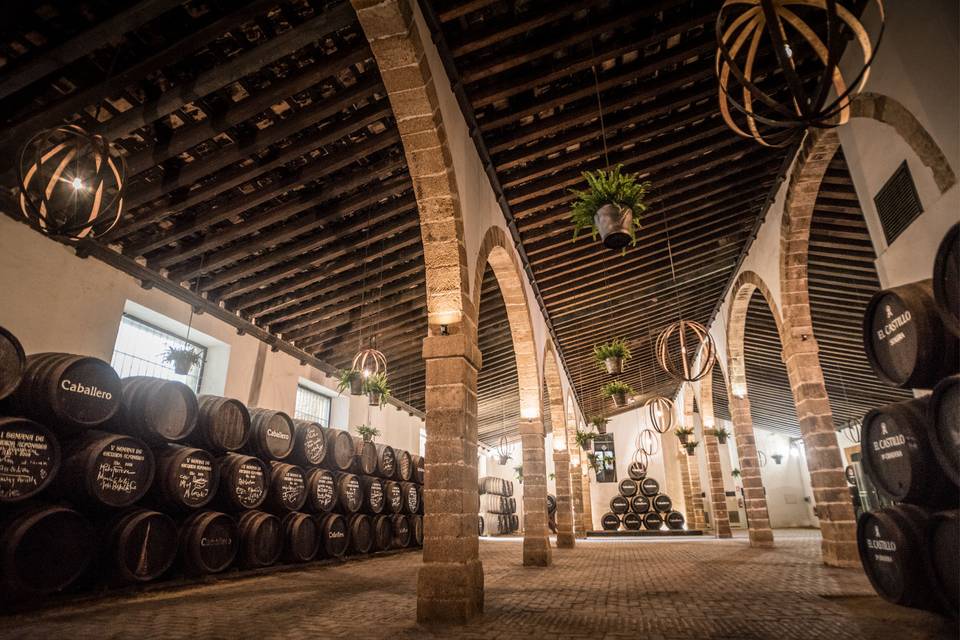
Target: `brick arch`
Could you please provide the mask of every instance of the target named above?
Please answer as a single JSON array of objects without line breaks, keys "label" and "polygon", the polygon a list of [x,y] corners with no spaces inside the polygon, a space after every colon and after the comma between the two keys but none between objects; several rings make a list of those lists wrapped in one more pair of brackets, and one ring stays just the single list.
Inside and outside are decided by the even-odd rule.
[{"label": "brick arch", "polygon": [[544,384],[549,393],[549,408],[553,439],[553,458],[554,462],[557,505],[557,548],[572,548],[574,544],[574,525],[573,496],[571,478],[571,461],[568,428],[564,403],[564,396],[557,356],[552,340],[548,337],[544,350],[542,369],[544,373]]},{"label": "brick arch", "polygon": [[727,383],[728,395],[746,395],[747,391],[744,357],[744,340],[746,316],[750,301],[754,292],[758,289],[763,296],[775,321],[782,345],[786,344],[781,316],[774,298],[768,286],[758,274],[750,270],[740,273],[732,289],[731,302],[728,315],[726,342],[728,374]]}]

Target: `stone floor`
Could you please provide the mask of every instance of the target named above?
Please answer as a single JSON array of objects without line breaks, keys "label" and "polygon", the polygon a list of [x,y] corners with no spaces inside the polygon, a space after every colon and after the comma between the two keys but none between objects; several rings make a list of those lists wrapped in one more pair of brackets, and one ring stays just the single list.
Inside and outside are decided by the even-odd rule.
[{"label": "stone floor", "polygon": [[576,550],[553,550],[554,566],[544,569],[521,567],[521,545],[518,539],[483,541],[481,548],[486,584],[486,614],[465,628],[426,628],[414,624],[416,576],[420,553],[409,553],[187,587],[71,604],[29,613],[0,617],[0,638],[86,639],[131,638],[146,640],[165,638],[454,638],[494,640],[513,638],[600,639],[755,638],[856,638],[905,640],[958,637],[956,624],[923,612],[888,605],[875,596],[860,570],[829,569],[819,563],[817,532],[778,530],[776,550],[751,550],[742,535],[728,542],[705,539],[623,541],[603,540],[579,541]]}]

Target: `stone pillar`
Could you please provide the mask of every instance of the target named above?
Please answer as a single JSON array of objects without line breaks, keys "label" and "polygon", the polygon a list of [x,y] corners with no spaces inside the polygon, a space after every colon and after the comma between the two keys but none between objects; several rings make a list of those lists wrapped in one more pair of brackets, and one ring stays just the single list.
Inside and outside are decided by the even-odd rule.
[{"label": "stone pillar", "polygon": [[423,565],[419,570],[417,616],[419,622],[463,623],[483,612],[484,580],[479,554],[477,505],[478,499],[477,442],[477,373],[481,362],[473,332],[445,336],[431,336],[424,339],[423,355],[426,368],[426,426]]},{"label": "stone pillar", "polygon": [[708,528],[706,520],[703,502],[703,491],[699,473],[698,457],[689,455],[683,454],[686,458],[693,492],[692,496],[693,502],[693,515],[697,524],[697,529],[704,529]]},{"label": "stone pillar", "polygon": [[592,472],[591,468],[585,463],[581,463],[581,485],[583,508],[581,520],[581,524],[584,534],[589,531],[593,530],[592,504],[590,486],[590,475]]},{"label": "stone pillar", "polygon": [[543,422],[539,420],[521,420],[519,426],[522,440],[524,537],[523,542],[523,565],[528,566],[549,566],[551,561],[547,515],[546,464],[545,459]]},{"label": "stone pillar", "polygon": [[567,447],[570,463],[569,470],[572,500],[574,531],[575,537],[584,538],[586,533],[583,524],[583,497],[581,479],[581,458],[582,454],[579,446],[576,441],[576,424],[568,422],[566,431],[567,435]]},{"label": "stone pillar", "polygon": [[681,480],[683,492],[685,514],[688,520],[689,528],[694,529],[698,528],[693,505],[694,501],[693,494],[694,489],[691,480],[687,459],[688,457],[685,452],[677,453],[677,459],[681,474]]},{"label": "stone pillar", "polygon": [[557,526],[557,548],[573,548],[575,544],[574,525],[574,513],[572,507],[572,492],[570,468],[570,456],[566,449],[553,451],[553,456],[555,471],[557,510],[556,516]]},{"label": "stone pillar", "polygon": [[729,393],[730,407],[743,487],[744,505],[748,522],[748,531],[751,547],[772,547],[774,539],[770,524],[764,489],[758,459],[749,401],[746,397],[740,398]]},{"label": "stone pillar", "polygon": [[729,521],[719,450],[719,443],[716,436],[707,432],[715,428],[715,419],[713,411],[712,394],[712,377],[715,371],[711,370],[700,382],[700,393],[703,440],[709,480],[714,529],[717,538],[728,538],[732,537]]}]

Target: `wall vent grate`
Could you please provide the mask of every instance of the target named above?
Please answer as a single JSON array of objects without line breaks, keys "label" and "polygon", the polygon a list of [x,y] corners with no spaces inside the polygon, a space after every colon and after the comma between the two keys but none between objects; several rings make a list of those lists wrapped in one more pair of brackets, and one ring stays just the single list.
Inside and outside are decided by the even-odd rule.
[{"label": "wall vent grate", "polygon": [[905,160],[887,181],[874,197],[875,204],[887,244],[892,244],[923,211],[913,178]]}]

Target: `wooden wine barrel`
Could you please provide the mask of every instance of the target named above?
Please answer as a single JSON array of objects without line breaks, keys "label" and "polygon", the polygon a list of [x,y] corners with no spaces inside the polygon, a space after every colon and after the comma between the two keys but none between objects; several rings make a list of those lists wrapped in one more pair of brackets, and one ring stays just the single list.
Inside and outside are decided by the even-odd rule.
[{"label": "wooden wine barrel", "polygon": [[[484,494],[480,496],[480,511],[494,513],[507,514],[512,513],[513,509],[511,506],[511,499],[507,497],[494,494]],[[404,503],[406,500],[405,487],[407,488],[414,483],[400,483],[401,491],[404,497],[401,502],[401,509],[407,509]]]},{"label": "wooden wine barrel", "polygon": [[557,509],[557,501],[556,497],[551,494],[547,494],[547,511],[548,515],[555,513]]},{"label": "wooden wine barrel", "polygon": [[644,478],[640,483],[640,491],[643,495],[651,498],[659,493],[660,489],[659,482],[652,478]]},{"label": "wooden wine barrel", "polygon": [[388,445],[379,444],[375,445],[377,457],[375,475],[385,479],[389,479],[395,477],[397,470],[397,459],[395,450]]},{"label": "wooden wine barrel", "polygon": [[413,541],[413,545],[421,547],[423,546],[424,531],[423,524],[423,516],[419,515],[409,516],[409,521],[411,526]]},{"label": "wooden wine barrel", "polygon": [[326,430],[318,423],[294,419],[294,443],[293,450],[289,458],[290,462],[307,467],[315,466],[322,464],[326,457]]},{"label": "wooden wine barrel", "polygon": [[509,516],[510,522],[510,531],[515,532],[519,530],[519,518],[517,515],[513,514]]},{"label": "wooden wine barrel", "polygon": [[482,516],[478,516],[478,534],[479,536],[483,536],[485,527],[484,521],[484,517]]},{"label": "wooden wine barrel", "polygon": [[0,504],[9,504],[18,502],[34,497],[49,486],[59,471],[61,460],[61,452],[59,443],[52,433],[45,427],[38,423],[25,418],[8,418],[0,417]]},{"label": "wooden wine barrel", "polygon": [[350,552],[358,554],[369,554],[373,545],[373,530],[371,518],[364,514],[355,513],[348,517],[348,527],[350,534]]},{"label": "wooden wine barrel", "polygon": [[8,399],[14,414],[32,418],[54,430],[68,435],[86,429],[102,425],[114,417],[120,408],[122,391],[120,379],[108,363],[96,358],[60,353],[42,353],[27,356],[25,368],[19,385]]},{"label": "wooden wine barrel", "polygon": [[[404,502],[403,511],[407,514],[415,514],[419,512],[421,507],[421,495],[416,483],[401,483],[401,489],[404,496]],[[514,505],[513,510],[516,510]]]},{"label": "wooden wine barrel", "polygon": [[270,483],[266,505],[272,510],[282,513],[288,511],[298,511],[303,508],[307,498],[307,490],[306,475],[301,467],[293,465],[274,461],[271,462]]},{"label": "wooden wine barrel", "polygon": [[204,575],[222,572],[233,563],[239,550],[240,538],[236,522],[228,515],[214,511],[199,511],[188,517],[181,526],[179,544],[181,563],[186,573],[190,575]]},{"label": "wooden wine barrel", "polygon": [[296,512],[290,512],[283,517],[281,524],[284,546],[283,557],[288,562],[302,563],[312,561],[318,552],[321,542],[320,528],[314,518],[304,513]]},{"label": "wooden wine barrel", "polygon": [[396,458],[397,462],[396,467],[395,479],[401,481],[412,481],[414,473],[414,468],[412,458],[409,452],[405,451],[406,450],[395,449]]},{"label": "wooden wine barrel", "polygon": [[63,506],[50,506],[33,504],[6,514],[0,521],[0,592],[0,599],[16,599],[61,591],[71,585],[84,571],[92,558],[95,544],[95,534],[89,522],[79,513]]},{"label": "wooden wine barrel", "polygon": [[626,513],[629,509],[630,503],[628,499],[623,496],[617,495],[612,498],[609,503],[611,512],[620,515]]},{"label": "wooden wine barrel", "polygon": [[327,558],[342,557],[346,553],[349,543],[349,532],[346,519],[342,515],[334,513],[330,513],[316,517],[320,533],[320,553]]},{"label": "wooden wine barrel", "polygon": [[647,513],[651,508],[650,499],[644,495],[637,495],[632,498],[630,502],[631,508],[633,512],[641,515]]},{"label": "wooden wine barrel", "polygon": [[63,458],[60,471],[53,485],[57,493],[94,509],[127,507],[140,500],[149,490],[154,477],[155,469],[154,457],[150,449],[140,440],[128,436],[93,430],[88,430],[78,437],[63,444]]},{"label": "wooden wine barrel", "polygon": [[271,469],[267,463],[255,457],[231,453],[219,459],[218,463],[220,474],[217,501],[221,508],[231,512],[251,509],[255,509],[263,504],[267,497],[270,486]]},{"label": "wooden wine barrel", "polygon": [[294,444],[294,427],[293,420],[284,412],[266,409],[253,408],[249,410],[251,419],[251,433],[242,451],[258,457],[264,460],[284,460],[292,453]]},{"label": "wooden wine barrel", "polygon": [[8,330],[0,325],[0,400],[4,399],[14,392],[19,384],[26,366],[26,357],[20,341]]},{"label": "wooden wine barrel", "polygon": [[251,428],[251,418],[246,406],[238,400],[212,395],[200,395],[198,399],[198,413],[197,426],[186,440],[192,444],[218,455],[239,450],[245,445],[249,437]]},{"label": "wooden wine barrel", "polygon": [[661,530],[663,523],[663,519],[660,513],[653,511],[648,511],[643,517],[644,525],[647,530]]},{"label": "wooden wine barrel", "polygon": [[861,450],[864,469],[880,491],[893,500],[935,507],[957,505],[956,486],[946,478],[940,467],[929,441],[926,422],[928,398],[924,397],[890,404],[868,412],[864,418],[861,433]]},{"label": "wooden wine barrel", "polygon": [[646,477],[647,471],[647,465],[634,461],[628,467],[628,474],[629,478],[635,481],[641,481]]},{"label": "wooden wine barrel", "polygon": [[362,489],[363,501],[362,510],[369,515],[378,515],[384,512],[386,500],[383,483],[379,478],[371,476],[360,476],[360,481]]},{"label": "wooden wine barrel", "polygon": [[126,378],[121,381],[122,391],[122,401],[120,409],[108,425],[111,430],[132,435],[152,445],[180,442],[186,439],[196,427],[199,410],[198,401],[192,389],[181,382],[144,376]]},{"label": "wooden wine barrel", "polygon": [[608,512],[601,517],[601,525],[604,531],[615,531],[619,529],[621,525],[621,519],[617,514]]},{"label": "wooden wine barrel", "polygon": [[239,564],[245,568],[259,568],[273,565],[278,561],[283,551],[283,539],[281,521],[277,516],[260,511],[253,510],[242,513],[238,522],[240,545],[238,556]]},{"label": "wooden wine barrel", "polygon": [[619,483],[619,491],[620,495],[626,498],[630,498],[636,495],[639,489],[637,482],[632,479],[628,478],[623,480]]},{"label": "wooden wine barrel", "polygon": [[363,507],[363,491],[359,477],[353,474],[345,473],[335,473],[338,497],[339,497],[338,506],[340,511],[345,514],[350,514],[358,512]]},{"label": "wooden wine barrel", "polygon": [[662,514],[670,512],[672,509],[672,501],[669,496],[661,493],[654,497],[652,503],[654,509]]},{"label": "wooden wine barrel", "polygon": [[960,223],[953,225],[942,240],[935,258],[932,284],[935,299],[947,325],[955,334],[960,335]]},{"label": "wooden wine barrel", "polygon": [[960,374],[943,379],[934,389],[928,405],[927,432],[927,439],[942,469],[956,486],[960,486]]},{"label": "wooden wine barrel", "polygon": [[335,471],[349,471],[353,464],[354,454],[355,454],[353,437],[347,432],[341,429],[328,429],[326,433],[326,444],[327,448],[325,464],[328,469]]},{"label": "wooden wine barrel", "polygon": [[[388,481],[384,483],[385,505],[385,510],[393,514],[402,512],[403,508],[403,494],[400,482],[392,481]],[[478,511],[480,510],[478,506]]]},{"label": "wooden wine barrel", "polygon": [[201,508],[209,504],[216,494],[219,482],[219,466],[211,454],[204,450],[176,445],[168,445],[154,450],[156,465],[156,471],[151,490],[151,496],[166,508],[176,510],[187,510]]},{"label": "wooden wine barrel", "polygon": [[931,279],[880,291],[875,294],[868,305],[864,316],[863,337],[867,358],[877,376],[887,384],[907,388],[931,388],[941,379],[958,371],[960,339],[946,327],[934,300]]},{"label": "wooden wine barrel", "polygon": [[379,515],[372,518],[372,535],[373,543],[372,547],[374,551],[381,551],[389,549],[392,544],[393,538],[393,534],[389,516],[383,515]]},{"label": "wooden wine barrel", "polygon": [[960,510],[951,510],[930,515],[926,531],[925,544],[928,575],[932,589],[941,606],[941,611],[955,618],[960,614]]},{"label": "wooden wine barrel", "polygon": [[354,459],[351,468],[351,472],[358,475],[375,475],[377,468],[377,449],[374,443],[365,441],[360,438],[354,437]]},{"label": "wooden wine barrel", "polygon": [[408,517],[403,515],[398,514],[391,516],[391,524],[393,535],[393,541],[392,546],[396,548],[405,548],[410,546],[412,541],[412,530],[410,526],[410,521]]},{"label": "wooden wine barrel", "polygon": [[665,521],[669,529],[674,530],[682,530],[685,523],[685,519],[682,513],[675,511],[671,511],[665,516]]},{"label": "wooden wine barrel", "polygon": [[145,582],[153,580],[164,574],[172,565],[176,558],[178,545],[178,529],[174,520],[167,515],[156,511],[139,508],[135,508],[119,516],[111,522],[104,537],[104,553],[107,571],[119,582]]},{"label": "wooden wine barrel", "polygon": [[314,468],[307,471],[306,484],[307,499],[305,509],[314,512],[328,512],[334,509],[338,500],[337,484],[333,472],[320,468]]},{"label": "wooden wine barrel", "polygon": [[[423,457],[417,455],[411,454],[411,460],[413,471],[412,481],[422,485],[425,480],[425,465]],[[510,483],[510,495],[512,495],[512,483]]]},{"label": "wooden wine barrel", "polygon": [[626,529],[635,531],[641,529],[643,521],[641,516],[632,512],[627,512],[622,517],[623,524]]}]

